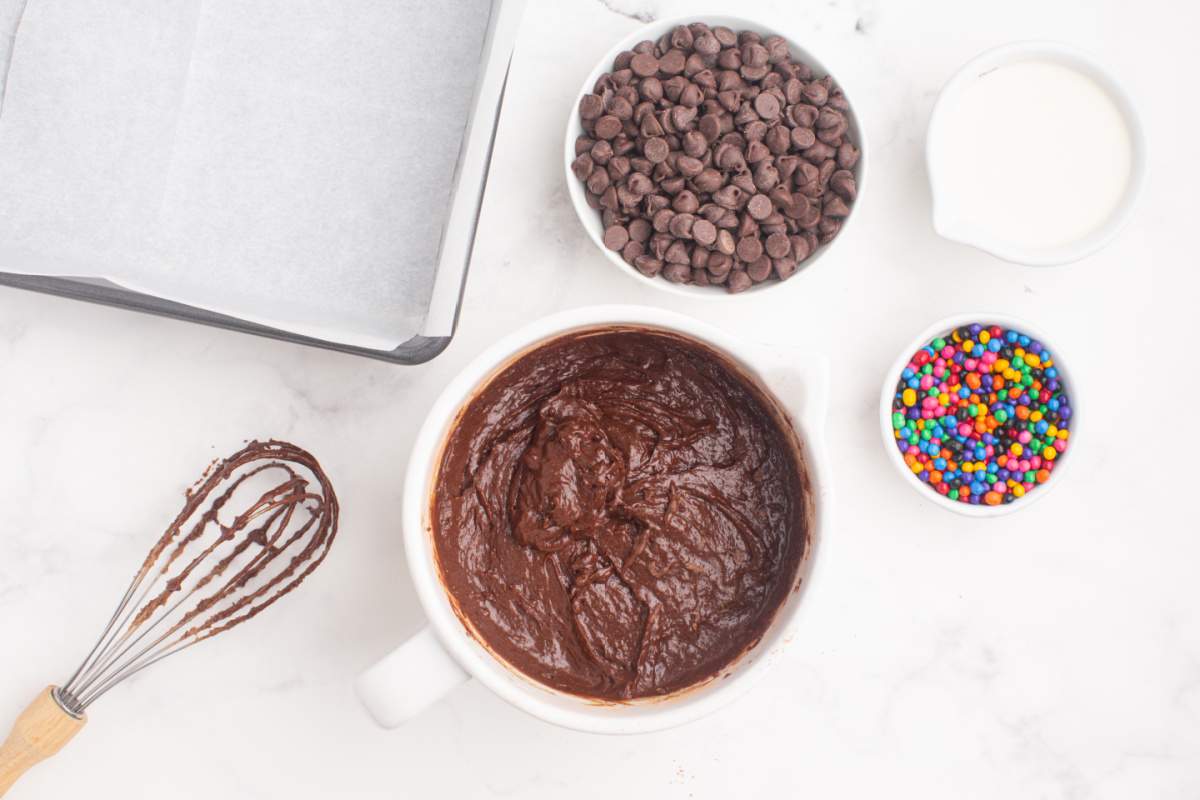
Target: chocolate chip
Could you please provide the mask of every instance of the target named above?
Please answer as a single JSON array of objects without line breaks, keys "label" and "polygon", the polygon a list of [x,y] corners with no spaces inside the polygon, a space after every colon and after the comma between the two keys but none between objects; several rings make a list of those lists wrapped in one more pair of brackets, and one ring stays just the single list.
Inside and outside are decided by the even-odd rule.
[{"label": "chocolate chip", "polygon": [[594,132],[598,138],[606,140],[611,140],[622,131],[622,125],[621,120],[614,115],[607,114],[598,118],[595,123]]},{"label": "chocolate chip", "polygon": [[776,120],[779,116],[781,108],[779,101],[773,94],[767,93],[761,93],[754,99],[754,109],[763,120],[772,121]]},{"label": "chocolate chip", "polygon": [[610,179],[606,171],[602,170],[594,170],[586,182],[587,189],[594,194],[599,195],[609,187]]},{"label": "chocolate chip", "polygon": [[702,157],[709,147],[706,138],[702,133],[695,131],[690,131],[682,137],[682,148],[687,155],[693,158],[698,158]]},{"label": "chocolate chip", "polygon": [[804,100],[815,106],[824,106],[828,99],[828,91],[825,86],[817,82],[807,84],[803,92]]},{"label": "chocolate chip", "polygon": [[668,230],[675,237],[681,239],[687,239],[692,237],[692,231],[695,221],[695,217],[690,213],[678,213],[671,219]]},{"label": "chocolate chip", "polygon": [[[717,204],[728,209],[733,209],[739,207],[744,197],[744,191],[736,186],[728,185],[719,189],[713,193],[713,201]],[[607,186],[607,174],[604,174],[605,182]]]},{"label": "chocolate chip", "polygon": [[769,257],[765,255],[761,255],[748,263],[746,269],[746,274],[750,277],[753,282],[758,283],[764,281],[771,275],[772,269],[772,263]]},{"label": "chocolate chip", "polygon": [[616,251],[621,251],[629,241],[629,234],[627,229],[619,225],[614,225],[607,228],[604,232],[603,240],[606,247],[611,250]]},{"label": "chocolate chip", "polygon": [[823,212],[826,217],[842,218],[849,214],[849,208],[843,199],[839,196],[835,194],[825,196],[828,198],[823,205]]},{"label": "chocolate chip", "polygon": [[664,161],[669,153],[670,148],[666,140],[659,136],[652,136],[642,142],[642,151],[648,161],[654,163],[658,163]]},{"label": "chocolate chip", "polygon": [[767,192],[776,186],[780,179],[778,171],[770,160],[764,160],[757,165],[754,171],[753,180],[755,188],[762,192]]},{"label": "chocolate chip", "polygon": [[714,33],[706,33],[696,37],[694,44],[695,51],[703,56],[714,56],[721,50],[721,44]]},{"label": "chocolate chip", "polygon": [[768,130],[764,138],[764,142],[770,151],[776,155],[781,155],[787,152],[791,144],[791,137],[787,129],[782,126],[774,126]]},{"label": "chocolate chip", "polygon": [[586,94],[580,99],[579,113],[582,120],[592,120],[596,119],[604,113],[604,106],[602,98],[595,94]]},{"label": "chocolate chip", "polygon": [[790,61],[790,51],[786,41],[783,37],[777,35],[773,35],[768,37],[764,40],[764,44],[767,48],[769,56],[768,59],[771,64],[775,64],[786,63]]},{"label": "chocolate chip", "polygon": [[769,60],[769,51],[763,45],[756,43],[744,44],[740,52],[743,65],[754,67],[761,67],[766,65]]},{"label": "chocolate chip", "polygon": [[772,204],[769,198],[763,194],[756,194],[747,202],[747,209],[750,216],[757,220],[765,219],[772,212]]},{"label": "chocolate chip", "polygon": [[688,51],[692,49],[694,42],[694,35],[689,27],[681,25],[676,27],[671,31],[670,38],[671,45],[684,51]]},{"label": "chocolate chip", "polygon": [[693,179],[693,183],[697,190],[703,192],[712,193],[721,187],[723,183],[723,179],[720,172],[714,169],[706,168]]},{"label": "chocolate chip", "polygon": [[781,280],[785,280],[795,274],[798,268],[797,261],[789,255],[781,258],[773,259],[773,266],[776,276]]},{"label": "chocolate chip", "polygon": [[690,178],[697,176],[704,170],[704,164],[699,159],[686,155],[680,155],[676,162],[676,167],[683,176]]},{"label": "chocolate chip", "polygon": [[717,26],[712,28],[712,33],[722,47],[732,47],[738,43],[738,37],[736,33],[729,28],[724,26]]},{"label": "chocolate chip", "polygon": [[633,56],[629,65],[635,75],[644,78],[655,76],[659,69],[659,60],[651,53],[640,53]]},{"label": "chocolate chip", "polygon": [[669,76],[679,75],[683,71],[686,60],[686,56],[680,49],[671,49],[664,54],[659,60],[659,73]]},{"label": "chocolate chip", "polygon": [[672,283],[686,283],[691,277],[692,271],[689,265],[677,263],[668,263],[662,271],[662,276]]},{"label": "chocolate chip", "polygon": [[761,241],[755,236],[744,236],[737,241],[736,253],[739,259],[746,262],[752,261],[762,255],[763,251],[763,246]]},{"label": "chocolate chip", "polygon": [[819,114],[819,110],[810,105],[801,104],[797,104],[792,106],[790,114],[794,124],[799,127],[810,128],[814,127],[817,118]]},{"label": "chocolate chip", "polygon": [[634,261],[634,266],[639,272],[648,277],[656,277],[662,270],[664,265],[662,261],[651,256],[647,255],[636,257]]},{"label": "chocolate chip", "polygon": [[727,255],[733,255],[736,250],[735,240],[731,232],[727,229],[723,229],[718,232],[716,243],[716,249],[721,252]]},{"label": "chocolate chip", "polygon": [[727,286],[729,293],[739,293],[751,287],[754,283],[744,270],[736,270],[731,272],[728,278]]},{"label": "chocolate chip", "polygon": [[585,153],[578,156],[572,163],[571,168],[577,179],[581,181],[585,181],[594,169],[594,162],[589,154]]},{"label": "chocolate chip", "polygon": [[669,264],[673,263],[678,264],[690,264],[690,254],[685,243],[676,239],[666,250],[665,255],[665,259]]},{"label": "chocolate chip", "polygon": [[700,204],[698,199],[692,191],[685,189],[679,192],[674,198],[672,202],[672,208],[678,213],[687,213],[692,214],[696,213],[699,209]]},{"label": "chocolate chip", "polygon": [[652,226],[655,231],[659,233],[666,232],[669,228],[670,222],[676,212],[668,208],[664,208],[655,213],[652,219]]},{"label": "chocolate chip", "polygon": [[791,130],[790,137],[792,147],[797,150],[803,150],[813,146],[816,142],[816,137],[812,129],[801,127],[796,127]]},{"label": "chocolate chip", "polygon": [[654,185],[650,178],[642,172],[634,172],[626,182],[628,187],[633,194],[640,198],[653,191]]},{"label": "chocolate chip", "polygon": [[831,189],[841,196],[846,201],[851,202],[856,198],[856,182],[852,173],[844,168],[836,171],[831,175],[829,183]]},{"label": "chocolate chip", "polygon": [[767,237],[764,248],[767,254],[774,259],[778,259],[788,255],[791,251],[791,245],[787,236],[782,233],[774,233]]},{"label": "chocolate chip", "polygon": [[849,170],[857,163],[859,155],[858,149],[853,145],[848,142],[843,142],[839,147],[837,153],[837,160],[839,167]]},{"label": "chocolate chip", "polygon": [[698,243],[705,246],[710,246],[714,244],[718,235],[716,227],[712,223],[705,219],[701,219],[695,221],[691,229],[691,237]]},{"label": "chocolate chip", "polygon": [[632,241],[644,243],[649,239],[652,228],[650,223],[645,218],[638,218],[631,221],[628,226],[629,235]]}]

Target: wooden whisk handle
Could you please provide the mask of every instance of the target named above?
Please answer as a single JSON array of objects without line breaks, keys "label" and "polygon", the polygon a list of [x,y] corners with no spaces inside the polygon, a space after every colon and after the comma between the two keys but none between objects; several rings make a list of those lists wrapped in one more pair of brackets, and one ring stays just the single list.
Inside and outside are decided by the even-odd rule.
[{"label": "wooden whisk handle", "polygon": [[66,712],[52,694],[55,687],[51,686],[37,696],[16,720],[8,737],[0,747],[0,798],[4,795],[17,779],[37,763],[55,754],[82,729],[86,722],[86,716],[76,717]]}]

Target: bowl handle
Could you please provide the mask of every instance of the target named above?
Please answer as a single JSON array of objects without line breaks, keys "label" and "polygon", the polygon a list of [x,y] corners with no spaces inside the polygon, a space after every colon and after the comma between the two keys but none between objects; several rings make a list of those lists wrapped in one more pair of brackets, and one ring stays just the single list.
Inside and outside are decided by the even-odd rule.
[{"label": "bowl handle", "polygon": [[394,728],[413,718],[470,678],[469,674],[448,654],[431,629],[426,627],[360,675],[355,684],[356,694],[374,720],[382,727]]}]

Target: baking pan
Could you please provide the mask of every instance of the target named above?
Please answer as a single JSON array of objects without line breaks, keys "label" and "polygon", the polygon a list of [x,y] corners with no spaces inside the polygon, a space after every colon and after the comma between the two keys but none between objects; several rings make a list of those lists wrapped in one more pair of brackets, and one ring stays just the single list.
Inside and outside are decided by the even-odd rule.
[{"label": "baking pan", "polygon": [[98,279],[53,277],[0,272],[0,285],[127,309],[370,358],[403,365],[421,364],[437,356],[450,342],[456,326],[474,242],[515,40],[525,0],[493,0],[481,55],[479,79],[454,174],[451,207],[441,239],[438,260],[428,315],[422,332],[391,350],[377,350],[306,336],[127,289],[108,281]]}]

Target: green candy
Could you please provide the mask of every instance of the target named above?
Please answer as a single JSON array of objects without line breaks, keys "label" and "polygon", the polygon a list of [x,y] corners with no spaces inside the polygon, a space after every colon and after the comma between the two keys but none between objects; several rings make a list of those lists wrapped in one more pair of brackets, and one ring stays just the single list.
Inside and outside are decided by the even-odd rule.
[{"label": "green candy", "polygon": [[946,342],[944,338],[936,338],[932,344],[935,350],[940,350],[946,346]]},{"label": "green candy", "polygon": [[949,499],[954,500],[959,500],[959,489],[951,489],[948,494]]},{"label": "green candy", "polygon": [[899,429],[903,427],[905,420],[904,415],[898,412],[894,412],[892,416],[892,423],[894,429]]},{"label": "green candy", "polygon": [[1008,417],[1007,412],[1002,409],[998,409],[994,414],[996,421],[1000,423],[1007,421]]}]

